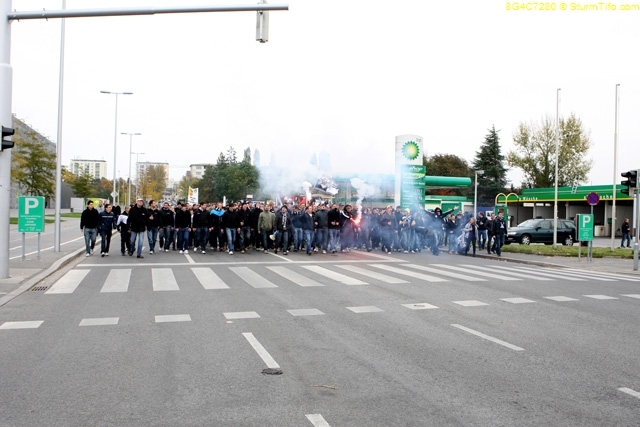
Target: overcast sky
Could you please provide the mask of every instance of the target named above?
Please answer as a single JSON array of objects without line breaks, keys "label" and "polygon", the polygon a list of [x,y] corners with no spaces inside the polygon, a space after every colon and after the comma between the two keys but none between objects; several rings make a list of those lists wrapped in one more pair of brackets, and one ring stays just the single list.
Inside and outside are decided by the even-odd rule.
[{"label": "overcast sky", "polygon": [[[505,1],[343,0],[289,0],[289,11],[270,12],[270,41],[264,45],[255,41],[255,12],[246,12],[67,19],[63,119],[63,166],[73,158],[107,159],[110,179],[113,173],[115,97],[99,91],[132,91],[134,95],[118,96],[117,175],[126,178],[129,165],[129,138],[119,132],[141,132],[133,140],[133,152],[145,152],[139,160],[171,163],[171,177],[179,180],[190,163],[215,163],[219,153],[233,146],[240,155],[246,147],[259,148],[263,164],[273,155],[278,163],[306,164],[313,153],[330,152],[333,172],[394,173],[394,136],[411,133],[423,136],[426,154],[455,154],[471,162],[491,125],[499,129],[503,154],[513,149],[512,135],[520,122],[540,121],[547,114],[555,120],[557,88],[561,88],[560,115],[577,114],[591,134],[594,165],[587,184],[611,184],[613,178],[615,107],[615,84],[620,84],[619,172],[640,167],[640,56],[636,47],[640,37],[640,11],[507,11]],[[60,19],[12,22],[13,113],[56,142],[59,68]],[[127,0],[67,0],[67,9],[255,3],[238,0]],[[19,11],[61,9],[62,0],[13,0],[12,7]],[[507,176],[518,187],[522,173],[513,169]]]}]

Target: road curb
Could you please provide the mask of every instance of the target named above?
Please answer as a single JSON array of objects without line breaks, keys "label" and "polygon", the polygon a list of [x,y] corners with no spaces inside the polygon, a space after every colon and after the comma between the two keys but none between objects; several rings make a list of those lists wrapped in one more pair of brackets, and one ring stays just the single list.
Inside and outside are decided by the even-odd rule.
[{"label": "road curb", "polygon": [[57,260],[48,268],[28,279],[16,289],[10,292],[6,295],[0,298],[0,307],[6,304],[42,281],[58,270],[71,262],[76,257],[85,252],[85,248],[81,248],[73,252],[72,252]]}]

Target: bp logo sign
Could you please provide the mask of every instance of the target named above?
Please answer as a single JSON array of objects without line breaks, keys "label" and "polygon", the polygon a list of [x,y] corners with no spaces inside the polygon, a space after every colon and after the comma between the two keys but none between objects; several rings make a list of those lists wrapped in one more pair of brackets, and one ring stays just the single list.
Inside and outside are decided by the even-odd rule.
[{"label": "bp logo sign", "polygon": [[419,147],[417,143],[413,141],[409,141],[404,144],[404,145],[402,149],[402,154],[406,159],[411,160],[415,160],[420,155],[420,151]]}]

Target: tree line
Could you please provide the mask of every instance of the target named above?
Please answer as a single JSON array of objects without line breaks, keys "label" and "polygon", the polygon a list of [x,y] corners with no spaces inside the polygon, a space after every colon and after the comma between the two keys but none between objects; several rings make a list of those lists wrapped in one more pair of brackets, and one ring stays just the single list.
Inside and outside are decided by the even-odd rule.
[{"label": "tree line", "polygon": [[[514,150],[504,155],[500,143],[499,131],[492,125],[471,162],[452,154],[436,154],[422,158],[429,176],[467,176],[474,180],[476,170],[484,171],[478,178],[478,201],[481,206],[493,206],[495,195],[506,190],[518,193],[520,188],[507,188],[507,166],[522,170],[524,179],[521,185],[526,188],[544,188],[554,186],[555,179],[556,136],[558,140],[558,186],[571,186],[585,182],[593,164],[591,160],[586,158],[591,143],[589,135],[580,119],[572,113],[569,117],[560,119],[558,130],[553,119],[547,117],[538,122],[520,123],[513,135]],[[177,198],[186,199],[189,187],[199,188],[199,199],[208,201],[241,200],[252,194],[256,198],[271,196],[260,193],[260,173],[252,161],[250,148],[246,148],[240,160],[234,147],[230,147],[225,153],[221,151],[215,164],[208,165],[201,179],[185,176],[177,185]],[[39,142],[34,131],[14,136],[15,147],[12,154],[12,181],[20,187],[22,194],[53,197],[55,189],[56,154]],[[136,195],[160,201],[169,181],[163,166],[149,166],[134,183],[119,177],[117,184],[121,204],[126,201],[130,190],[132,201]],[[105,178],[97,179],[83,173],[75,175],[63,167],[63,181],[69,184],[76,196],[84,198],[91,197],[110,199],[114,182]],[[433,195],[456,195],[473,197],[474,185],[463,189],[436,189],[427,191]]]}]

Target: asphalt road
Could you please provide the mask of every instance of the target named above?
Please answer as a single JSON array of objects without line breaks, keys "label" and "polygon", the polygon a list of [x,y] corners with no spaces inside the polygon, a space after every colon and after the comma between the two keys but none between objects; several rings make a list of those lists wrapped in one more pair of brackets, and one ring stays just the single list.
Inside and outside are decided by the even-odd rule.
[{"label": "asphalt road", "polygon": [[[637,426],[640,420],[639,321],[639,276],[544,268],[455,255],[356,253],[331,255],[291,253],[288,257],[258,252],[193,254],[162,253],[139,259],[112,253],[110,257],[91,256],[54,276],[37,291],[29,291],[0,308],[0,358],[3,368],[0,378],[0,426],[594,426]],[[262,371],[270,368],[282,374],[273,376]]]}]

